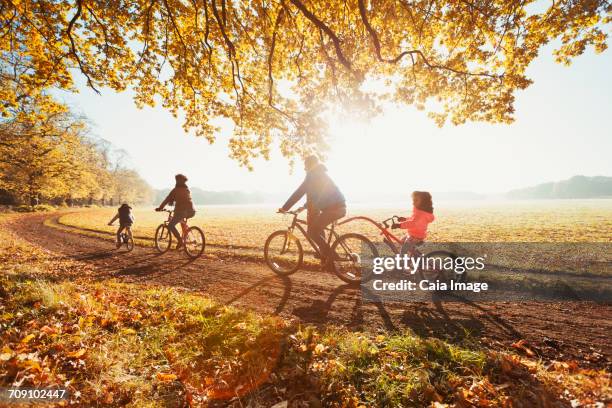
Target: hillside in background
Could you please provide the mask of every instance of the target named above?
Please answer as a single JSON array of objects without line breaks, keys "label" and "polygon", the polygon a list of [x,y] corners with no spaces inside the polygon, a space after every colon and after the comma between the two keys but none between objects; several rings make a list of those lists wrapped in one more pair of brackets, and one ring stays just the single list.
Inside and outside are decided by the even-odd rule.
[{"label": "hillside in background", "polygon": [[[612,198],[612,177],[598,176],[594,177],[580,176],[575,176],[570,179],[556,182],[550,182],[497,194],[484,194],[466,191],[434,192],[432,194],[436,200],[480,200],[489,198],[524,199],[560,199],[583,198]],[[285,201],[292,191],[282,193],[274,192],[207,191],[197,187],[190,187],[194,203],[198,205],[251,204],[274,203],[280,205]],[[410,201],[410,190],[375,194],[376,201],[382,203],[401,202]],[[362,192],[361,193],[347,194],[347,200],[353,203],[367,203],[372,202],[372,192]],[[156,199],[154,204],[161,202],[167,195],[171,189],[155,190]]]},{"label": "hillside in background", "polygon": [[[194,204],[199,205],[208,204],[206,205],[225,204],[253,204],[264,203],[282,200],[278,194],[258,192],[228,191],[208,191],[195,187],[190,187],[192,197]],[[156,190],[156,203],[160,203],[167,195],[170,191],[170,189],[164,189],[162,190]]]},{"label": "hillside in background", "polygon": [[506,194],[506,198],[517,199],[556,199],[579,198],[599,198],[612,197],[612,177],[596,176],[597,177],[575,176],[567,180],[545,183],[530,187],[512,190]]},{"label": "hillside in background", "polygon": [[[246,204],[269,204],[282,205],[293,191],[282,192],[255,192],[233,191],[207,191],[197,187],[190,187],[192,197],[194,204],[199,205]],[[478,200],[486,198],[486,195],[470,192],[436,192],[432,194],[438,199],[447,200]],[[410,200],[411,191],[395,191],[383,193],[376,193],[375,198],[377,202],[382,203],[406,202]],[[370,192],[358,192],[360,193],[346,194],[346,200],[352,203],[371,203],[373,194]],[[160,203],[167,195],[170,191],[170,189],[155,190],[155,204]]]}]

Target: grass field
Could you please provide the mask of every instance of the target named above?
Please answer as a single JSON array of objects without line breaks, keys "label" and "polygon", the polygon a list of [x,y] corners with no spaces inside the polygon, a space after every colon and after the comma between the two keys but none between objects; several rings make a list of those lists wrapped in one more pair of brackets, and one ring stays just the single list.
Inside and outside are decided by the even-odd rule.
[{"label": "grass field", "polygon": [[[430,227],[429,240],[441,242],[612,242],[612,200],[555,200],[496,202],[439,202],[435,210],[436,220]],[[276,214],[273,206],[202,206],[190,224],[201,226],[205,230],[208,244],[238,247],[261,248],[270,233],[289,225],[290,217]],[[111,232],[116,229],[106,225],[114,213],[113,207],[81,211],[61,216],[60,223],[76,227]],[[136,222],[133,229],[136,236],[153,238],[155,229],[165,218],[165,213],[155,213],[152,208],[139,208],[134,211]],[[349,207],[349,216],[364,215],[380,220],[395,214],[407,216],[411,209],[398,206],[376,206],[354,205]],[[339,227],[342,232],[360,232],[375,240],[379,236],[376,229],[364,222],[356,222]]]},{"label": "grass field", "polygon": [[533,357],[533,352],[521,343],[514,344],[512,352],[488,349],[470,337],[453,344],[434,338],[424,338],[410,331],[394,333],[351,332],[343,328],[329,327],[322,329],[294,324],[277,316],[261,315],[220,304],[209,298],[169,288],[94,279],[90,265],[55,255],[14,236],[3,224],[7,216],[0,217],[0,387],[59,387],[69,389],[69,406],[148,407],[188,406],[271,406],[278,403],[293,407],[311,406],[350,407],[377,406],[494,407],[571,406],[604,406],[610,396],[610,377],[607,371],[582,368],[577,361],[552,361],[548,364]]}]

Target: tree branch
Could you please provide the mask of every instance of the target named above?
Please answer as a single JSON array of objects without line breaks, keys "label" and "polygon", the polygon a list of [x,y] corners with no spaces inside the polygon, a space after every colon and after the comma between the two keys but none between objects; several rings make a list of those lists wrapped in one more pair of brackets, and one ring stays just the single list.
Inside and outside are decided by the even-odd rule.
[{"label": "tree branch", "polygon": [[187,65],[187,46],[179,29],[176,23],[174,16],[170,7],[167,1],[168,0],[163,0],[165,6],[169,16],[170,21],[177,36],[178,37],[180,42],[183,49],[183,61],[181,61],[181,66],[183,66],[183,64]]},{"label": "tree branch", "polygon": [[361,19],[372,41],[375,50],[376,56],[379,61],[394,64],[400,61],[404,57],[408,55],[418,55],[426,66],[431,69],[438,69],[447,70],[458,74],[470,76],[481,76],[493,78],[499,78],[502,76],[488,73],[474,73],[467,71],[459,70],[445,65],[441,65],[430,62],[425,56],[423,52],[419,50],[410,50],[401,52],[399,55],[389,59],[383,57],[381,53],[381,48],[380,41],[376,32],[371,25],[367,17],[364,0],[358,0],[358,3]]},{"label": "tree branch", "polygon": [[101,94],[96,87],[95,87],[91,78],[84,66],[77,52],[75,43],[74,39],[72,35],[72,30],[74,25],[80,16],[82,12],[82,0],[77,0],[77,10],[75,14],[69,22],[66,32],[69,38],[71,45],[71,52],[75,58],[79,66],[80,71],[84,74],[87,79],[87,83],[97,94]]},{"label": "tree branch", "polygon": [[150,24],[151,12],[153,7],[157,0],[151,0],[147,8],[145,20],[144,35],[144,41],[143,46],[140,57],[136,65],[138,67],[140,66],[145,55],[148,51],[149,46],[150,28]]},{"label": "tree branch", "polygon": [[281,5],[276,17],[271,41],[270,49],[267,62],[268,66],[268,104],[273,107],[273,86],[274,82],[273,75],[273,58],[275,49],[277,30],[283,19],[284,9],[282,5]]},{"label": "tree branch", "polygon": [[333,31],[310,11],[306,7],[300,0],[290,0],[302,13],[305,17],[313,23],[329,37],[332,41],[334,45],[335,51],[339,61],[349,72],[354,73],[352,66],[350,62],[344,55],[341,46],[341,41]]}]

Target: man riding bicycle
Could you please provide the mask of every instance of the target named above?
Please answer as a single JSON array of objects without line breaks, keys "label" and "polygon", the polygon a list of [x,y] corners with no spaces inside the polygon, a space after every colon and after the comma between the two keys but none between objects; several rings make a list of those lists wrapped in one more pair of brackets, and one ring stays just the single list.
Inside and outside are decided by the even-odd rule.
[{"label": "man riding bicycle", "polygon": [[176,227],[176,225],[184,219],[192,218],[196,213],[192,200],[190,191],[186,183],[188,181],[187,177],[181,174],[177,174],[175,177],[176,184],[174,189],[173,189],[155,211],[162,211],[166,205],[174,203],[175,207],[173,216],[168,224],[168,228],[177,240],[177,244],[176,249],[180,249],[183,245],[183,241]]},{"label": "man riding bicycle", "polygon": [[289,211],[305,194],[307,198],[308,218],[308,234],[317,245],[321,254],[322,265],[326,266],[329,261],[329,257],[331,249],[327,243],[325,238],[324,229],[330,224],[346,215],[346,210],[345,197],[336,185],[328,175],[326,167],[319,161],[318,157],[313,154],[305,158],[304,163],[306,174],[304,181],[289,198],[283,206],[278,211],[282,213]]}]

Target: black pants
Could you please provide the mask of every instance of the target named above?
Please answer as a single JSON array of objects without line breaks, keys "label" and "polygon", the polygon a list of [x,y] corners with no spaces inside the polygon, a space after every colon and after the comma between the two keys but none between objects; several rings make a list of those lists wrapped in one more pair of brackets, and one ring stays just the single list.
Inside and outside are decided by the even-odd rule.
[{"label": "black pants", "polygon": [[308,233],[311,238],[318,246],[322,259],[327,258],[331,249],[326,240],[324,230],[330,224],[346,215],[346,207],[344,203],[340,204],[334,205],[322,210],[317,211],[317,210],[312,211],[312,213],[308,215]]},{"label": "black pants", "polygon": [[129,233],[127,234],[131,234],[131,228],[132,224],[120,224],[120,225],[116,233],[117,242],[121,242],[121,238],[120,236],[124,229]]}]

